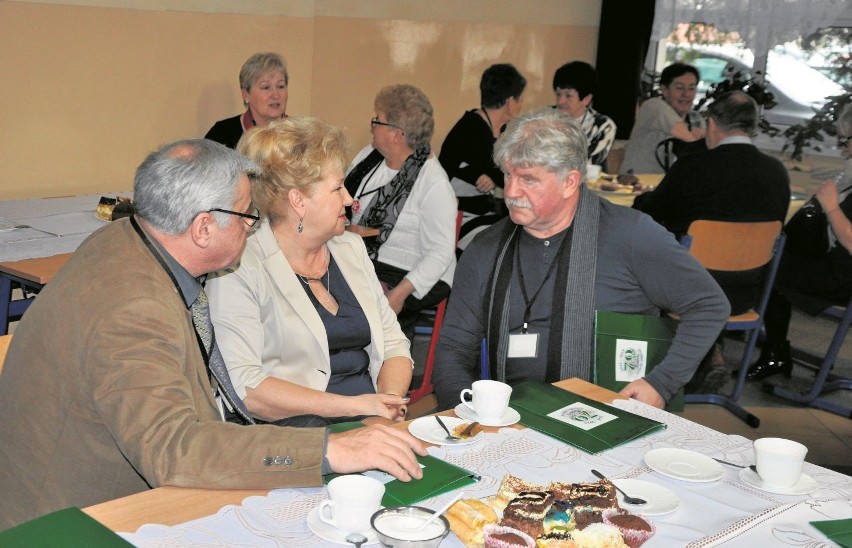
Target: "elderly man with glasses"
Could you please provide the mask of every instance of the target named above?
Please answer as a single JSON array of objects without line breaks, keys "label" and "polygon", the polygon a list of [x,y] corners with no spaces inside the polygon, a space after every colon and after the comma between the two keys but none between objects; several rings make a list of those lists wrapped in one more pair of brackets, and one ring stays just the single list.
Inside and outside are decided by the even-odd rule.
[{"label": "elderly man with glasses", "polygon": [[413,452],[425,452],[418,442],[405,432],[374,425],[350,434],[330,434],[323,428],[294,429],[268,425],[242,425],[223,422],[222,404],[252,422],[229,380],[212,330],[203,283],[205,275],[236,262],[259,215],[251,202],[251,181],[258,167],[240,155],[210,140],[177,141],[148,156],[137,171],[134,188],[137,214],[111,223],[89,237],[39,296],[18,325],[6,359],[0,389],[0,406],[5,412],[0,431],[0,530],[45,513],[70,506],[83,507],[165,485],[201,488],[269,488],[322,484],[322,474],[334,471],[344,473],[380,468],[404,480],[422,475]]}]

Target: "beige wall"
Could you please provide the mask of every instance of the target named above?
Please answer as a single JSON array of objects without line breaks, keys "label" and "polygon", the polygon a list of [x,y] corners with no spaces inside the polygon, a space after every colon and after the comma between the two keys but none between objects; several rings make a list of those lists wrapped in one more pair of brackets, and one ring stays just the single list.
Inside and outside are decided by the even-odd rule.
[{"label": "beige wall", "polygon": [[436,134],[432,144],[438,150],[445,134],[465,110],[478,105],[478,83],[482,70],[494,62],[513,62],[528,79],[524,108],[542,107],[552,101],[550,83],[553,71],[567,59],[595,60],[600,0],[432,0],[278,0],[209,1],[147,0],[81,0],[61,2],[0,1],[0,72],[3,84],[0,98],[0,199],[130,190],[134,170],[147,152],[176,138],[202,136],[215,121],[242,111],[236,75],[245,59],[255,51],[278,51],[287,58],[291,82],[287,113],[316,115],[342,127],[351,138],[354,151],[368,143],[373,96],[383,84],[411,83],[425,90],[436,110]]}]

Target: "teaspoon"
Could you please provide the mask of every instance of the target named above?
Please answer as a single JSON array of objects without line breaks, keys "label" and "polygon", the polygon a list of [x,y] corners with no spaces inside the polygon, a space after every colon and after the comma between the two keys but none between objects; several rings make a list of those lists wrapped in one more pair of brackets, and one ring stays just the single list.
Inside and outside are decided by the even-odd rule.
[{"label": "teaspoon", "polygon": [[452,434],[445,424],[438,415],[434,415],[436,420],[442,428],[447,434],[446,438],[445,438],[447,442],[456,442],[462,439]]},{"label": "teaspoon", "polygon": [[345,537],[345,541],[355,545],[356,548],[360,548],[363,543],[367,542],[367,537],[362,534],[358,533],[351,533]]},{"label": "teaspoon", "polygon": [[748,468],[757,473],[757,468],[754,464],[746,466],[733,463],[716,458],[710,457],[714,460],[722,464],[739,468]]},{"label": "teaspoon", "polygon": [[[636,497],[632,497],[626,494],[623,490],[613,483],[614,487],[623,495],[623,500],[625,504],[632,505],[643,505],[647,503],[647,501],[641,498]],[[591,472],[597,477],[601,479],[608,479],[603,474],[596,470],[592,469]]]}]

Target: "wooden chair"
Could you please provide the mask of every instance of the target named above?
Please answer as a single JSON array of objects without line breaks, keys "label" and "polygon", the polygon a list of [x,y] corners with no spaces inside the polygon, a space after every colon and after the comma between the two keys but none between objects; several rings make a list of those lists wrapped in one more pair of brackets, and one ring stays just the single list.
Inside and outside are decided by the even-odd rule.
[{"label": "wooden chair", "polygon": [[833,367],[847,333],[852,325],[852,298],[846,307],[838,306],[833,306],[826,309],[822,314],[837,318],[839,322],[825,355],[821,357],[796,349],[791,350],[795,361],[815,365],[816,376],[813,385],[810,390],[802,392],[774,385],[768,382],[762,387],[765,392],[799,403],[850,418],[852,418],[852,407],[848,406],[822,398],[824,394],[838,390],[852,390],[852,379],[830,373]]},{"label": "wooden chair", "polygon": [[2,335],[0,338],[0,373],[2,373],[3,366],[8,349],[13,335]]},{"label": "wooden chair", "polygon": [[[415,326],[415,334],[431,335],[425,364],[423,377],[417,388],[411,389],[408,394],[410,398],[410,404],[415,403],[425,396],[432,393],[434,388],[431,380],[434,367],[436,349],[445,312],[448,299],[447,297],[438,304],[433,321],[431,326]],[[455,232],[456,237],[455,240],[457,246],[462,220],[463,214],[460,210],[457,214]]]},{"label": "wooden chair", "polygon": [[780,260],[785,240],[780,221],[744,223],[699,220],[692,223],[683,242],[689,249],[691,253],[706,269],[720,271],[739,271],[752,270],[769,265],[758,305],[745,313],[728,318],[724,331],[745,331],[748,337],[735,387],[730,395],[716,394],[686,394],[685,403],[708,403],[722,406],[751,426],[757,428],[760,423],[759,418],[747,411],[737,403],[745,384],[749,366],[763,325],[764,315]]}]

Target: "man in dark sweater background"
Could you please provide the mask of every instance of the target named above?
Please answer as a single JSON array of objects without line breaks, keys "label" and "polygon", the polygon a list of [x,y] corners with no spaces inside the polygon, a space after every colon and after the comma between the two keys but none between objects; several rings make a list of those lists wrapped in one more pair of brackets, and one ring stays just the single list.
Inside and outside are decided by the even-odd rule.
[{"label": "man in dark sweater background", "polygon": [[[721,96],[709,106],[706,139],[708,150],[685,156],[675,163],[655,190],[636,197],[633,207],[648,214],[678,237],[686,234],[689,226],[695,220],[706,220],[740,222],[785,221],[790,201],[790,181],[786,170],[780,161],[759,151],[751,142],[751,137],[756,131],[758,119],[758,107],[753,99],[741,91],[732,91]],[[762,286],[762,277],[744,274],[735,280],[712,272],[730,300],[733,314],[738,314],[754,306]]]}]

